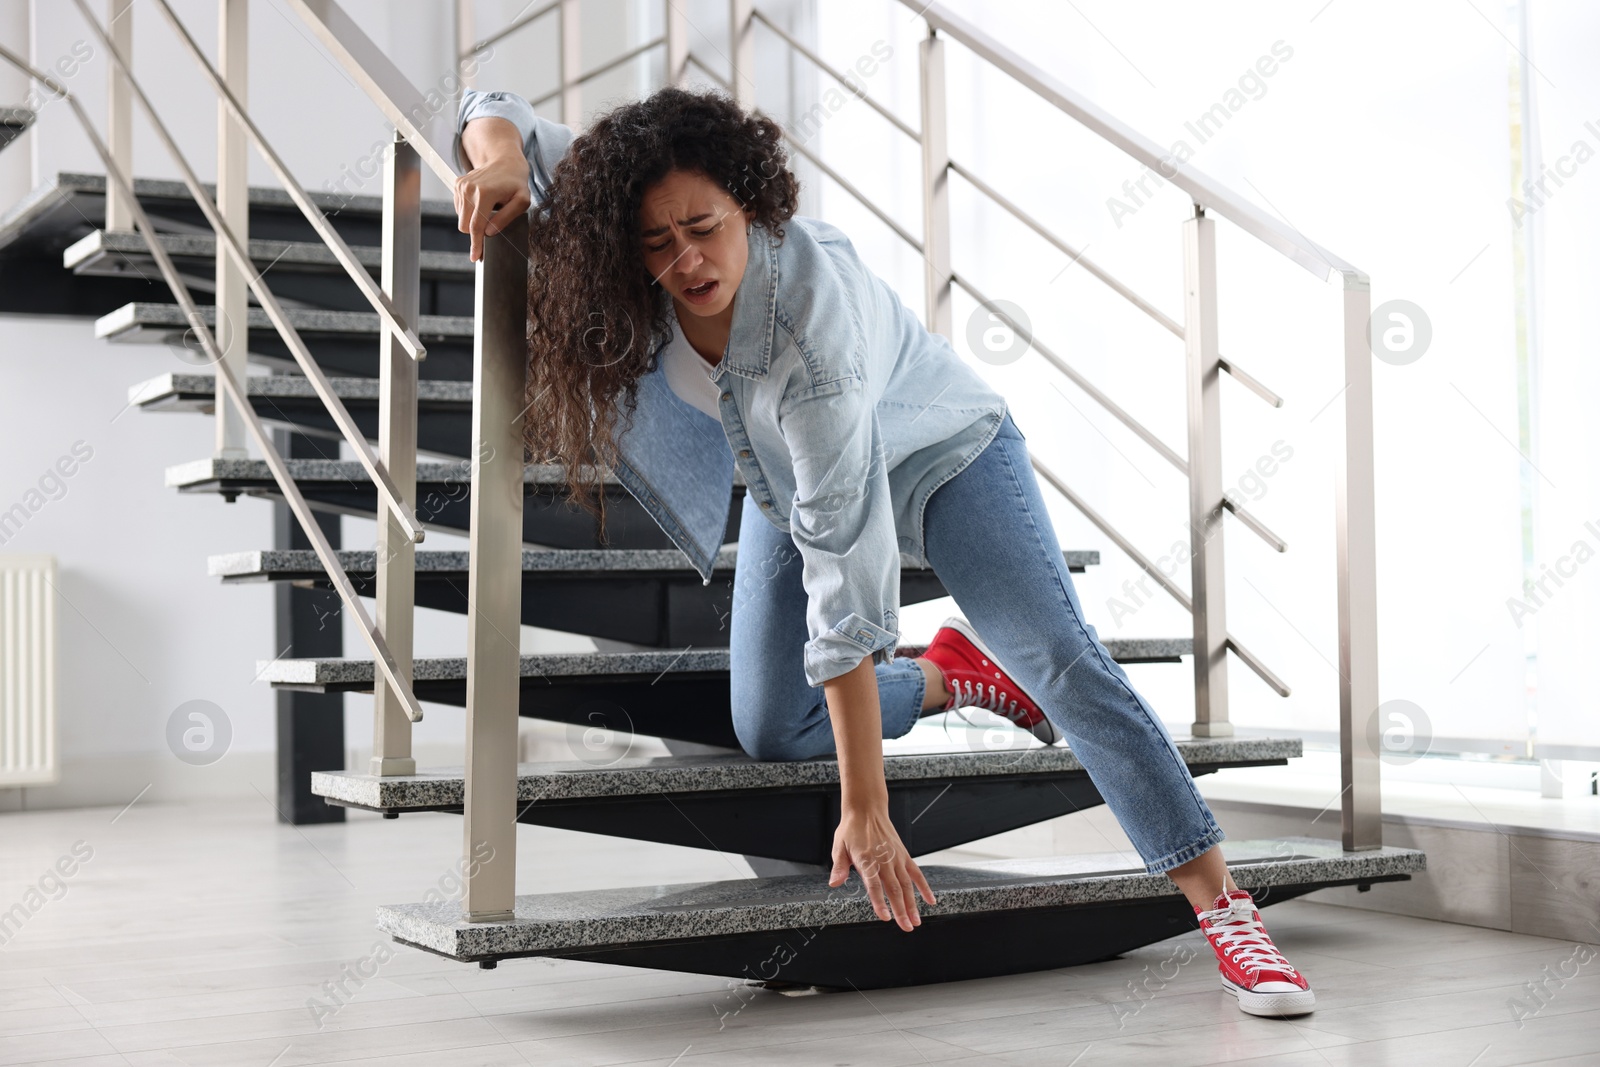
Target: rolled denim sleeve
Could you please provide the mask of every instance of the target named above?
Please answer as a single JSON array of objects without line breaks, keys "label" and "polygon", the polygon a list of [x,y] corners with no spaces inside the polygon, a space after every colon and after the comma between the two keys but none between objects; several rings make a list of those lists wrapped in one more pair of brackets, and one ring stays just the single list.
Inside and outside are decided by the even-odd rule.
[{"label": "rolled denim sleeve", "polygon": [[861,376],[849,376],[809,387],[787,396],[780,408],[779,427],[791,454],[796,490],[789,517],[790,533],[802,558],[803,585],[808,596],[807,620],[810,637],[803,652],[807,683],[816,686],[857,666],[865,656],[884,664],[892,658],[899,639],[900,558],[882,438],[873,403]]},{"label": "rolled denim sleeve", "polygon": [[510,121],[519,132],[530,167],[529,182],[534,204],[543,203],[545,189],[556,165],[566,153],[576,134],[571,128],[536,115],[532,106],[525,98],[507,91],[484,91],[468,89],[464,92],[458,115],[453,143],[456,166],[464,172],[470,168],[462,153],[462,135],[466,125],[475,119],[494,117]]}]

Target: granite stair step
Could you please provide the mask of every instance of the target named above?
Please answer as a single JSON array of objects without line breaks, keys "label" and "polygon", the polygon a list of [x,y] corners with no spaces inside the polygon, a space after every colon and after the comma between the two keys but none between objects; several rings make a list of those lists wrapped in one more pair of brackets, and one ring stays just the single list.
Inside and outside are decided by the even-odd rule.
[{"label": "granite stair step", "polygon": [[[525,499],[522,537],[527,544],[572,549],[600,547],[597,521],[585,512],[567,505],[563,470],[555,465],[529,464],[524,471]],[[313,509],[372,518],[376,515],[377,492],[358,461],[293,459],[285,461],[292,478]],[[166,485],[181,492],[218,494],[231,502],[241,495],[278,500],[282,495],[264,460],[207,458],[167,468]],[[425,526],[462,534],[469,528],[470,466],[466,459],[453,462],[423,461],[417,465],[416,513]],[[607,473],[603,482],[607,511],[607,547],[619,549],[673,549],[672,542],[615,476]],[[723,542],[737,541],[744,484],[736,472],[733,487],[733,504]]]},{"label": "granite stair step", "polygon": [[[831,890],[825,873],[516,896],[513,919],[496,922],[465,922],[457,900],[392,905],[378,908],[377,926],[398,942],[456,960],[491,966],[503,959],[542,956],[855,990],[985,977],[1063,967],[1104,959],[1195,929],[1193,912],[1165,875],[1149,875],[1133,853],[1110,853],[922,867],[939,903],[918,902],[923,924],[908,934],[874,916],[854,872],[847,884]],[[1422,852],[1394,847],[1349,853],[1328,841],[1292,838],[1222,843],[1235,880],[1264,907],[1323,888],[1402,881],[1426,869]],[[732,986],[715,1012],[729,1016],[744,1003]]]},{"label": "granite stair step", "polygon": [[[728,647],[528,654],[521,657],[519,715],[582,726],[599,722],[626,735],[640,734],[739,749],[731,718]],[[369,692],[374,687],[373,661],[349,658],[301,658],[259,662],[256,677],[282,689],[313,692]],[[419,700],[464,708],[466,697],[466,661],[462,657],[414,659],[413,688]],[[1172,663],[1191,651],[1191,638],[1103,638],[1107,651],[1120,663]]]},{"label": "granite stair step", "polygon": [[[418,383],[418,448],[421,453],[443,456],[464,457],[471,454],[471,383],[467,381],[423,380]],[[315,436],[338,439],[339,430],[308,379],[296,373],[248,376],[245,387],[255,411],[264,421]],[[149,412],[184,412],[214,414],[216,381],[211,374],[165,373],[129,388],[129,403]],[[330,379],[330,384],[368,440],[376,443],[379,424],[379,382],[375,378],[343,377]]]},{"label": "granite stair step", "polygon": [[[331,249],[319,241],[286,241],[254,237],[248,243],[249,256],[278,299],[288,307],[300,305],[327,310],[370,311],[370,303],[349,277]],[[159,271],[141,233],[96,230],[64,251],[63,266],[80,277],[156,277]],[[465,251],[430,250],[419,253],[421,315],[471,315],[476,275]],[[193,289],[209,293],[206,281],[214,276],[217,241],[210,233],[158,234],[161,244],[180,271],[201,280]],[[381,247],[360,244],[351,248],[359,263],[376,279],[381,272]]]},{"label": "granite stair step", "polygon": [[[523,553],[522,624],[658,648],[726,644],[738,545],[724,546],[716,557],[711,584],[705,585],[681,552],[673,549],[525,549]],[[264,550],[214,556],[209,559],[210,573],[228,583],[287,581],[302,587],[331,590],[332,586],[315,554],[308,550]],[[468,553],[422,549],[416,553],[416,601],[419,606],[461,613],[467,612]],[[901,604],[920,604],[948,595],[933,569],[919,565],[908,555],[902,555]],[[339,559],[362,596],[375,596],[376,553],[369,551],[342,551]],[[1100,561],[1097,551],[1064,551],[1067,568],[1078,573]],[[330,596],[329,611],[338,606]]]},{"label": "granite stair step", "polygon": [[[289,308],[288,317],[326,374],[377,377],[379,317],[372,311]],[[168,302],[130,302],[96,319],[95,336],[116,343],[163,344],[179,349],[188,362],[201,367],[208,362],[179,305]],[[471,315],[423,315],[419,316],[414,329],[427,349],[426,358],[418,365],[419,378],[470,381],[474,323]],[[294,371],[298,366],[262,308],[252,306],[248,311],[249,353],[251,361],[273,369]],[[204,323],[215,328],[215,306],[203,305],[199,308]]]},{"label": "granite stair step", "polygon": [[4,148],[24,133],[32,124],[36,116],[34,111],[27,107],[0,107],[0,150]]},{"label": "granite stair step", "polygon": [[[62,266],[84,275],[122,274],[135,269],[155,269],[144,236],[136,232],[96,230],[65,250]],[[275,275],[295,272],[344,276],[344,269],[332,250],[320,241],[286,241],[252,238],[247,242],[251,260],[262,270],[270,268]],[[162,247],[180,268],[214,270],[218,242],[213,234],[158,234]],[[419,265],[422,278],[444,277],[471,282],[476,270],[465,251],[424,251],[419,254]],[[358,260],[375,278],[381,271],[381,247],[374,245],[351,246]]]},{"label": "granite stair step", "polygon": [[[757,761],[743,754],[630,757],[631,735],[593,723],[571,727],[566,743],[577,759],[559,763],[526,763],[518,766],[519,822],[817,865],[828,864],[839,813],[837,760],[829,758],[793,761]],[[924,855],[1096,806],[1104,801],[1073,752],[1064,746],[1045,747],[1023,732],[1008,729],[1004,737],[1017,747],[992,750],[996,733],[953,728],[954,746],[916,751],[892,751],[884,760],[891,818],[911,855]],[[348,771],[313,772],[311,790],[332,805],[365,809],[391,816],[415,812],[461,812],[465,786],[462,768],[450,766],[393,778]],[[1298,738],[1176,738],[1177,749],[1194,777],[1224,769],[1283,765],[1303,752]]]},{"label": "granite stair step", "polygon": [[[170,304],[171,295],[155,271],[76,275],[63,267],[63,251],[104,227],[106,181],[102,174],[60,173],[36,187],[0,217],[0,312],[98,317],[135,300]],[[261,241],[321,242],[283,189],[251,187],[248,198],[250,236]],[[352,246],[378,246],[381,242],[381,198],[332,190],[309,194],[342,237]],[[209,233],[203,216],[181,182],[135,178],[135,193],[159,230],[177,234]],[[448,201],[423,201],[421,242],[424,252],[465,252],[467,239],[457,231],[454,208]],[[431,283],[423,283],[423,311],[444,314],[470,314],[470,305],[451,306],[457,299],[438,300]],[[361,370],[353,352],[346,354],[350,372],[376,375],[375,358],[368,370]],[[441,373],[442,363],[430,369],[433,376],[467,378],[466,374]],[[275,348],[269,356],[280,357],[284,354]]]}]

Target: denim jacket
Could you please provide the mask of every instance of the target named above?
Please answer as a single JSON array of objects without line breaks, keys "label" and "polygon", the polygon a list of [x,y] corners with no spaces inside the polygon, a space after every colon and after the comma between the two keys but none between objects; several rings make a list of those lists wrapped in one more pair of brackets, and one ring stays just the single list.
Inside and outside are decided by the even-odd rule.
[{"label": "denim jacket", "polygon": [[[926,567],[922,517],[930,494],[974,459],[998,432],[1007,411],[1005,400],[956,354],[946,338],[928,332],[892,289],[868,269],[845,234],[825,221],[794,216],[780,241],[764,226],[750,225],[748,264],[735,296],[729,342],[712,378],[721,387],[720,426],[669,388],[661,360],[641,379],[633,422],[617,436],[619,479],[689,559],[706,584],[728,520],[735,466],[745,478],[748,499],[779,529],[791,535],[802,560],[809,638],[804,650],[805,677],[814,687],[855,667],[865,656],[886,664],[898,645],[901,559]],[[489,116],[509,119],[522,134],[536,204],[574,131],[536,116],[527,102],[513,93],[466,91],[458,118],[457,133],[470,120]]]}]

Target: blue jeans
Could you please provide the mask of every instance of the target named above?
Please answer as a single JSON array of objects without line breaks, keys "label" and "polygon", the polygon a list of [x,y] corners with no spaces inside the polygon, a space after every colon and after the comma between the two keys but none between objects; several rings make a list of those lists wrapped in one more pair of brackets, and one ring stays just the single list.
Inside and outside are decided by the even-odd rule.
[{"label": "blue jeans", "polygon": [[[1164,872],[1202,855],[1224,838],[1162,722],[1087,624],[1029,460],[1025,439],[1008,414],[997,436],[969,465],[933,491],[924,514],[927,559],[967,620],[1061,732],[1152,874]],[[735,731],[745,752],[761,760],[796,760],[832,755],[836,748],[823,690],[806,682],[801,651],[809,637],[801,557],[790,536],[778,530],[754,507],[742,512],[730,632],[731,696]],[[912,658],[876,666],[884,738],[903,737],[920,718],[926,678]]]}]

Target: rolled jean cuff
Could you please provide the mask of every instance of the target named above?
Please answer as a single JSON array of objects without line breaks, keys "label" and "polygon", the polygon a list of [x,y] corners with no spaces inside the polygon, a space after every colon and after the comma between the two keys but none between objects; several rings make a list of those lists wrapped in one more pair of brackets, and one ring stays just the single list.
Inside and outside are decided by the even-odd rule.
[{"label": "rolled jean cuff", "polygon": [[1213,823],[1208,831],[1197,841],[1146,864],[1147,871],[1152,874],[1162,874],[1198,858],[1226,839],[1223,831]]},{"label": "rolled jean cuff", "polygon": [[858,666],[863,659],[870,657],[875,666],[892,661],[899,638],[898,632],[872,622],[858,613],[852,612],[829,630],[805,644],[803,651],[803,663],[808,685],[817,686]]},{"label": "rolled jean cuff", "polygon": [[[894,739],[907,735],[922,717],[922,704],[926,695],[926,675],[912,657],[895,657],[887,663],[876,667],[875,671],[884,723],[884,738]],[[896,709],[902,709],[897,716]]]}]

